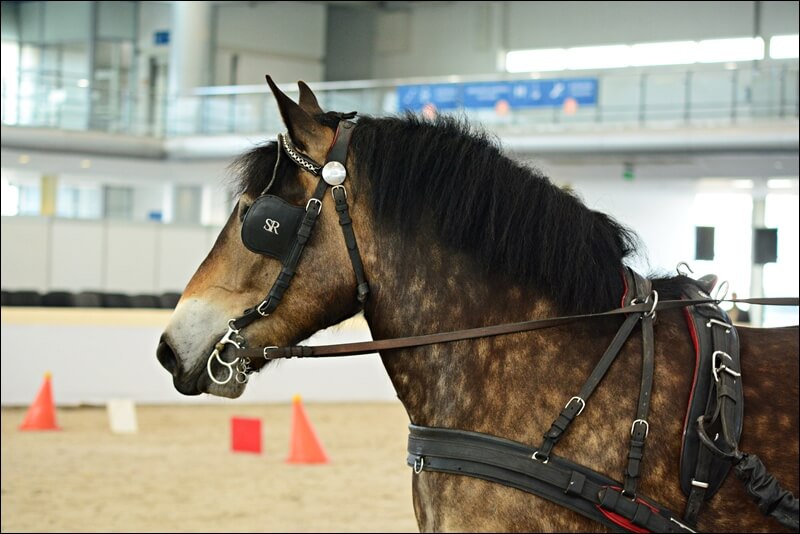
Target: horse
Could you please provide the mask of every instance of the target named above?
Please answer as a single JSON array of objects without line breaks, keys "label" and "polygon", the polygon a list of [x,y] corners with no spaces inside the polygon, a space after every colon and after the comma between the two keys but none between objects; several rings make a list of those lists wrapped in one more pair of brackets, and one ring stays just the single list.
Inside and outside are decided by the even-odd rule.
[{"label": "horse", "polygon": [[[355,268],[351,243],[342,243],[341,191],[334,202],[315,194],[321,182],[309,161],[325,162],[347,114],[324,112],[310,88],[300,81],[298,103],[289,98],[267,77],[288,133],[245,153],[235,161],[238,201],[209,253],[187,284],[157,347],[157,358],[171,375],[175,389],[185,395],[209,394],[236,399],[245,390],[247,374],[268,368],[268,357],[242,361],[236,355],[239,347],[291,345],[362,311],[375,340],[578,314],[595,314],[618,307],[627,284],[621,273],[638,247],[635,233],[605,214],[589,209],[573,191],[557,187],[545,175],[506,156],[493,138],[462,119],[445,116],[422,118],[412,115],[358,118],[341,158],[347,180],[334,173],[344,196],[362,270]],[[578,390],[623,320],[618,315],[600,315],[536,330],[380,351],[380,358],[412,424],[488,434],[535,447],[571,394]],[[798,327],[738,328],[745,413],[740,448],[758,455],[784,487],[798,495],[798,375]],[[482,531],[603,532],[610,528],[546,499],[485,479],[415,467],[412,477],[413,504],[420,531]],[[695,351],[683,311],[665,308],[655,318],[653,387],[639,491],[670,509],[681,510],[686,501],[677,476],[685,411],[695,369]],[[643,333],[633,332],[597,389],[558,446],[559,455],[617,480],[623,471],[642,364]],[[315,226],[294,269],[286,268],[285,249],[266,255],[243,243],[242,229],[265,190],[292,209],[318,212]],[[732,475],[704,506],[696,528],[716,532],[776,531],[784,528],[772,518],[764,518]],[[685,275],[649,275],[661,299],[678,299],[694,281]],[[270,281],[290,270],[280,306],[262,309]],[[258,224],[267,234],[283,231],[260,212]],[[258,320],[237,323],[243,309]],[[355,291],[369,282],[369,298]]]}]

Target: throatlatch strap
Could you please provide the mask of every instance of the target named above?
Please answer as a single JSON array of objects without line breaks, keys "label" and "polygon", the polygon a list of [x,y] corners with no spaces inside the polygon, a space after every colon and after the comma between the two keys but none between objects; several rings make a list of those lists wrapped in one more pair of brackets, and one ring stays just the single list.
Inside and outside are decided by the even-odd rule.
[{"label": "throatlatch strap", "polygon": [[356,278],[357,284],[357,298],[360,303],[366,302],[369,292],[369,286],[365,277],[363,264],[358,247],[352,224],[352,220],[350,216],[347,201],[347,195],[345,189],[340,186],[335,186],[332,190],[332,195],[335,201],[336,210],[339,215],[339,222],[341,226],[346,246]]}]

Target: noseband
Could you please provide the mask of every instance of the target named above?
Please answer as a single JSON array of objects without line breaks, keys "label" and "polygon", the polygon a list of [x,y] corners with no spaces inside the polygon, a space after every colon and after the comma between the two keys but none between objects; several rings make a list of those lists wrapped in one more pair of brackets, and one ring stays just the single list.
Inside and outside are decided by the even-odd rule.
[{"label": "noseband", "polygon": [[[260,317],[268,317],[278,306],[295,273],[299,261],[321,211],[324,194],[330,187],[357,282],[357,300],[363,305],[369,295],[369,286],[365,278],[363,265],[350,218],[346,191],[343,185],[347,175],[346,160],[349,144],[355,125],[351,120],[356,113],[339,114],[339,121],[333,143],[327,154],[325,164],[321,165],[296,148],[287,134],[278,133],[278,153],[271,180],[248,210],[242,222],[242,242],[250,251],[281,260],[282,268],[266,297],[257,305],[244,311],[240,317],[228,320],[227,331],[215,346],[207,361],[207,374],[213,382],[220,385],[226,384],[233,378],[240,383],[245,383],[252,372],[249,356],[239,356],[229,362],[221,358],[225,345],[231,344],[238,351],[245,350],[245,338],[238,333]],[[312,196],[303,207],[292,205],[279,197],[267,194],[276,178],[282,152],[299,167],[320,179]],[[228,369],[225,380],[218,380],[211,369],[214,361]]]}]

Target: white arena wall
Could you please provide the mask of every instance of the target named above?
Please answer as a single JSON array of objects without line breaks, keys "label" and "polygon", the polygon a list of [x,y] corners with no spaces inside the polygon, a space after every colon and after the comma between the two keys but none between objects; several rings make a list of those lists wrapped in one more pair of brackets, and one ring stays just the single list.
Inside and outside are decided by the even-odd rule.
[{"label": "white arena wall", "polygon": [[[247,389],[239,399],[233,400],[204,395],[192,397],[183,396],[174,389],[170,375],[156,360],[156,347],[172,310],[89,309],[85,308],[21,308],[3,307],[2,312],[1,405],[6,406],[27,406],[34,400],[46,372],[51,372],[54,401],[58,406],[103,405],[110,399],[129,399],[138,404],[231,403],[288,403],[297,393],[305,400],[317,402],[338,402],[395,401],[396,394],[378,355],[319,359],[287,360],[274,363],[261,372],[251,376]],[[362,318],[356,317],[314,335],[305,344],[322,344],[371,340],[369,330]]]}]

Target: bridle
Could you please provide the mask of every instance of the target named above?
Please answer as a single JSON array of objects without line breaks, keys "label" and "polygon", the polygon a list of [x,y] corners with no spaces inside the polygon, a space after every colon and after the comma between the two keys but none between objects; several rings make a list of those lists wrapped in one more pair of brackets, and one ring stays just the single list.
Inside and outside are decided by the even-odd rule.
[{"label": "bridle", "polygon": [[[242,241],[252,251],[279,259],[283,265],[269,292],[260,303],[244,311],[241,316],[228,320],[226,331],[208,357],[206,367],[208,375],[215,384],[224,385],[234,378],[238,383],[245,383],[252,372],[250,356],[241,354],[245,350],[245,340],[240,331],[258,319],[268,317],[278,306],[294,275],[299,261],[321,211],[324,194],[330,188],[357,283],[357,300],[363,306],[369,294],[369,288],[349,213],[347,194],[343,184],[347,176],[346,161],[350,141],[355,125],[351,120],[357,113],[338,113],[339,120],[334,138],[323,166],[299,150],[293,143],[288,134],[278,133],[278,152],[271,180],[248,210],[242,222]],[[278,197],[267,194],[276,178],[283,153],[300,168],[320,179],[310,199],[306,202],[305,207],[295,206]],[[226,345],[232,345],[240,354],[229,363],[220,357]],[[212,369],[214,361],[227,369],[225,380],[217,380]]]}]

